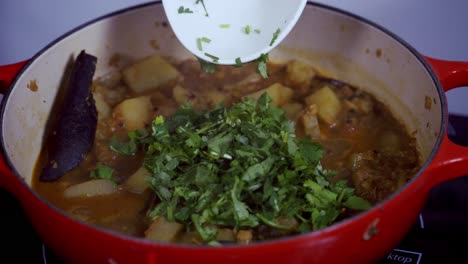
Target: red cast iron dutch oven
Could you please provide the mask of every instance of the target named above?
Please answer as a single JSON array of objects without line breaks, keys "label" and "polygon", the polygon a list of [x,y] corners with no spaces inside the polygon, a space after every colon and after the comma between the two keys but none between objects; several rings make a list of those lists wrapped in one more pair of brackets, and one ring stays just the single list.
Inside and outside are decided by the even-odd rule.
[{"label": "red cast iron dutch oven", "polygon": [[[468,149],[454,144],[447,139],[447,107],[444,92],[454,88],[468,85],[468,63],[443,61],[422,56],[405,42],[390,32],[360,17],[326,6],[309,3],[295,28],[270,55],[273,60],[298,59],[312,63],[332,77],[348,82],[372,93],[391,108],[397,117],[414,133],[424,164],[414,178],[395,194],[366,212],[319,231],[288,238],[242,246],[201,247],[156,243],[122,235],[95,227],[71,218],[45,200],[31,189],[31,175],[42,144],[45,125],[57,93],[63,71],[69,60],[83,49],[98,57],[96,77],[113,70],[108,61],[118,52],[122,64],[154,53],[169,55],[182,59],[192,56],[180,44],[168,25],[160,3],[152,3],[117,12],[88,23],[69,33],[47,46],[29,61],[1,67],[0,78],[6,88],[1,111],[1,138],[3,157],[0,162],[0,184],[18,198],[32,223],[48,246],[70,263],[310,263],[365,263],[378,261],[395,246],[409,230],[423,206],[430,189],[439,183],[468,173]],[[37,91],[31,84],[36,81]]]}]

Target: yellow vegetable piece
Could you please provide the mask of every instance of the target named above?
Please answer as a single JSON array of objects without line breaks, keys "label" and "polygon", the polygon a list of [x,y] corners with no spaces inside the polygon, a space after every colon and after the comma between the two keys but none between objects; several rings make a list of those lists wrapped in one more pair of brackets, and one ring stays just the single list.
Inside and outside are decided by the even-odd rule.
[{"label": "yellow vegetable piece", "polygon": [[155,55],[142,60],[128,67],[123,70],[123,78],[125,82],[130,88],[132,90],[138,94],[156,89],[160,86],[166,83],[179,77],[180,73],[170,64],[159,56]]}]

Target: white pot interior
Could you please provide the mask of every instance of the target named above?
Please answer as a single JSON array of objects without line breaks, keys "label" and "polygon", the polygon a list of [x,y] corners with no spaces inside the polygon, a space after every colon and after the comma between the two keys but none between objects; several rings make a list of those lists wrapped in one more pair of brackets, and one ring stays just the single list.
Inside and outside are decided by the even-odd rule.
[{"label": "white pot interior", "polygon": [[[280,45],[270,55],[270,59],[285,60],[294,58],[312,63],[328,75],[370,91],[380,100],[390,106],[396,116],[402,120],[417,137],[417,142],[423,158],[427,159],[434,147],[440,132],[443,111],[440,97],[435,84],[430,75],[418,58],[402,44],[381,30],[358,19],[324,7],[308,5],[295,28]],[[109,63],[115,54],[119,54],[121,67],[127,62],[139,59],[151,54],[162,54],[182,59],[192,56],[178,41],[168,24],[162,7],[159,3],[134,9],[102,19],[83,28],[60,40],[38,55],[16,82],[6,101],[2,126],[3,139],[5,150],[12,164],[28,184],[30,184],[34,167],[42,145],[45,125],[59,87],[63,70],[69,61],[83,49],[98,57],[96,77],[113,70]],[[27,87],[32,80],[36,81],[38,88],[36,92]]]}]

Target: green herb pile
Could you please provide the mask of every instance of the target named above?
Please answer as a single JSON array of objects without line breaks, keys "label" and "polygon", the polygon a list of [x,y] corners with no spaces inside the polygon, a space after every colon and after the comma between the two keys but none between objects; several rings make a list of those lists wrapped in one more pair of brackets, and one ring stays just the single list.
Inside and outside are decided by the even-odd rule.
[{"label": "green herb pile", "polygon": [[303,232],[320,229],[332,224],[345,209],[364,210],[371,206],[368,202],[354,195],[352,190],[344,180],[333,184],[328,180],[335,173],[323,169],[320,163],[323,153],[321,146],[307,139],[301,140],[296,137],[293,122],[289,121],[282,110],[271,105],[271,98],[265,93],[258,101],[248,100],[235,104],[229,108],[219,106],[211,111],[194,109],[187,103],[183,104],[174,116],[167,121],[161,116],[152,121],[152,133],[130,132],[130,142],[124,143],[113,142],[115,152],[130,154],[135,151],[137,146],[143,146],[146,152],[144,164],[153,176],[147,180],[160,200],[150,214],[151,217],[164,216],[170,221],[176,221],[195,228],[205,242],[213,241],[216,237],[218,228],[225,226],[246,229],[264,225],[287,230],[293,228],[281,225],[276,219],[283,218],[295,218],[300,224],[296,231]]}]

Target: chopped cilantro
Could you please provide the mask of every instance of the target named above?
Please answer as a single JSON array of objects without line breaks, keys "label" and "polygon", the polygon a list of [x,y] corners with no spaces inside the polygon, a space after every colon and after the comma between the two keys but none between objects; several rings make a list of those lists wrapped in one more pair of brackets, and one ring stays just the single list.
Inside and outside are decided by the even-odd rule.
[{"label": "chopped cilantro", "polygon": [[203,42],[208,43],[212,42],[210,41],[212,40],[206,37],[202,37],[201,40]]},{"label": "chopped cilantro", "polygon": [[212,40],[206,37],[200,37],[202,38],[198,38],[196,39],[197,43],[197,46],[198,50],[203,51],[202,42],[209,44],[211,41]]},{"label": "chopped cilantro", "polygon": [[196,40],[197,44],[197,48],[199,51],[203,51],[201,38],[197,38]]},{"label": "chopped cilantro", "polygon": [[248,25],[244,28],[244,32],[247,34],[250,34],[251,30],[250,26]]},{"label": "chopped cilantro", "polygon": [[[218,245],[215,239],[220,227],[232,227],[237,229],[254,228],[263,223],[273,228],[303,232],[323,228],[335,222],[340,214],[348,209],[364,210],[368,208],[368,202],[354,195],[354,190],[343,181],[333,182],[327,178],[334,173],[324,170],[320,163],[323,152],[322,146],[308,139],[299,139],[294,132],[294,123],[286,118],[284,111],[272,105],[272,99],[265,93],[256,101],[249,99],[236,103],[229,108],[221,105],[212,110],[196,109],[186,102],[177,111],[173,117],[167,120],[160,116],[152,122],[150,137],[136,141],[146,149],[144,165],[152,174],[149,180],[149,185],[161,201],[149,213],[150,217],[164,216],[170,221],[176,221],[196,230],[202,239],[210,245]],[[278,219],[293,218],[300,224],[297,228],[281,224]],[[268,57],[264,53],[263,62]]]},{"label": "chopped cilantro", "polygon": [[229,28],[230,26],[230,24],[220,24],[220,28]]},{"label": "chopped cilantro", "polygon": [[219,58],[219,57],[213,55],[205,52],[204,54],[206,54],[204,55],[212,59],[213,61],[214,62],[218,62]]},{"label": "chopped cilantro", "polygon": [[264,54],[262,53],[260,57],[257,60],[257,72],[264,78],[268,78],[267,64],[268,58],[269,60],[267,52],[266,54]]},{"label": "chopped cilantro", "polygon": [[273,34],[273,36],[271,41],[269,45],[272,46],[278,37],[281,32],[280,28],[278,28]]},{"label": "chopped cilantro", "polygon": [[101,164],[102,163],[97,163],[97,169],[93,171],[91,171],[90,176],[91,178],[98,179],[106,179],[114,181],[114,180],[112,177],[113,171],[115,171],[111,168]]},{"label": "chopped cilantro", "polygon": [[217,68],[216,64],[211,63],[201,59],[199,59],[200,67],[203,72],[209,73],[213,73],[215,72]]},{"label": "chopped cilantro", "polygon": [[236,65],[237,67],[241,67],[242,66],[242,62],[240,58],[241,57],[237,57],[235,60]]},{"label": "chopped cilantro", "polygon": [[184,8],[183,6],[180,6],[178,10],[179,15],[180,14],[187,13],[193,13],[193,11],[188,8]]}]

